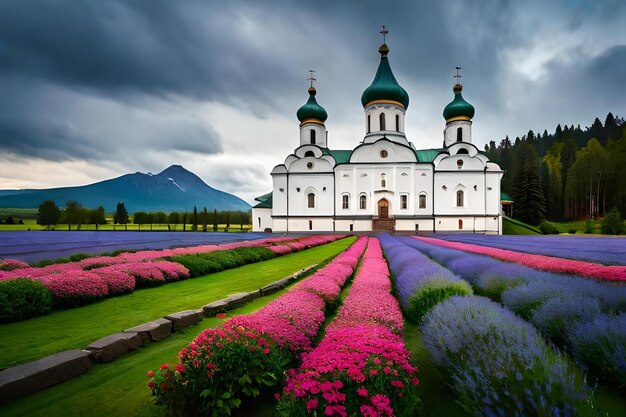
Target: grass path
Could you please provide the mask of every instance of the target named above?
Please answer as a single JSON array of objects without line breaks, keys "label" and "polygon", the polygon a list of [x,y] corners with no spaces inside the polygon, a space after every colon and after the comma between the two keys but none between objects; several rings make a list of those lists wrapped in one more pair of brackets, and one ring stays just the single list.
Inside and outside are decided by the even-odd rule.
[{"label": "grass path", "polygon": [[234,293],[252,291],[297,271],[305,267],[336,255],[347,248],[356,238],[352,237],[315,248],[265,261],[193,279],[176,282],[157,287],[140,289],[130,294],[107,299],[87,306],[58,312],[21,322],[0,325],[0,369],[31,361],[53,353],[69,349],[86,347],[89,343],[107,335],[159,318],[167,314],[188,309],[194,309]]},{"label": "grass path", "polygon": [[[185,346],[204,329],[213,327],[225,320],[207,318],[197,325],[157,343],[153,343],[119,359],[109,364],[96,365],[85,375],[9,404],[0,408],[0,414],[4,417],[17,416],[41,417],[74,416],[87,417],[113,416],[136,417],[164,417],[164,412],[153,404],[153,399],[147,386],[148,379],[146,374],[149,369],[155,369],[163,363],[177,363],[177,352]],[[268,296],[259,298],[244,306],[229,313],[229,315],[244,314],[255,311],[284,293],[285,289]],[[273,404],[266,404],[254,417],[271,416]]]}]

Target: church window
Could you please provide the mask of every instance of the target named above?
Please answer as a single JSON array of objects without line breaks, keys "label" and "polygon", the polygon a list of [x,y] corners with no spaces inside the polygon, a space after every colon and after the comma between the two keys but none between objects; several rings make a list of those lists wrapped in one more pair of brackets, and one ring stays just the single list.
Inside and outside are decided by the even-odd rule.
[{"label": "church window", "polygon": [[316,133],[314,129],[311,129],[310,132],[310,143],[312,144],[316,144]]},{"label": "church window", "polygon": [[463,140],[463,138],[462,127],[458,127],[460,128],[457,128],[457,137],[456,141],[458,142],[462,142]]},{"label": "church window", "polygon": [[400,125],[399,127],[400,120],[399,115],[395,115],[396,129],[397,132],[400,132]]},{"label": "church window", "polygon": [[367,133],[370,133],[371,131],[371,115],[368,115],[367,118]]},{"label": "church window", "polygon": [[463,229],[463,221],[464,220],[460,219],[458,221],[458,228],[459,230]]},{"label": "church window", "polygon": [[308,162],[307,164],[307,168],[309,169],[313,169],[314,165],[313,162]]},{"label": "church window", "polygon": [[386,187],[386,174],[382,173],[384,174],[381,174],[381,187],[384,188]]},{"label": "church window", "polygon": [[457,163],[458,170],[459,169],[461,169],[464,163],[462,159],[458,159],[456,163]]},{"label": "church window", "polygon": [[307,151],[304,156],[307,157],[314,157],[314,152],[312,151]]},{"label": "church window", "polygon": [[312,220],[309,220],[309,230],[313,230],[313,224]]},{"label": "church window", "polygon": [[459,149],[457,153],[458,154],[469,154],[468,150],[464,148],[460,149]]},{"label": "church window", "polygon": [[261,226],[261,217],[258,217],[258,223],[260,229]]},{"label": "church window", "polygon": [[360,209],[365,210],[366,208],[366,203],[367,197],[365,195],[361,195],[359,201],[360,199]]},{"label": "church window", "polygon": [[408,195],[405,194],[400,196],[401,201],[400,202],[401,209],[407,209],[408,207]]},{"label": "church window", "polygon": [[424,194],[420,194],[419,197],[419,202],[418,202],[420,210],[421,209],[425,209],[426,207],[426,195]]},{"label": "church window", "polygon": [[388,151],[383,149],[383,150],[380,151],[380,157],[383,158],[387,158],[388,156]]},{"label": "church window", "polygon": [[386,114],[382,113],[379,115],[379,119],[380,129],[378,130],[386,130],[385,115]]},{"label": "church window", "polygon": [[342,209],[346,210],[349,209],[349,195],[345,194],[342,197]]},{"label": "church window", "polygon": [[464,193],[462,190],[458,190],[456,194],[456,206],[459,207],[463,207],[464,205]]},{"label": "church window", "polygon": [[308,208],[315,208],[315,194],[313,193],[309,193],[307,196],[308,204]]}]

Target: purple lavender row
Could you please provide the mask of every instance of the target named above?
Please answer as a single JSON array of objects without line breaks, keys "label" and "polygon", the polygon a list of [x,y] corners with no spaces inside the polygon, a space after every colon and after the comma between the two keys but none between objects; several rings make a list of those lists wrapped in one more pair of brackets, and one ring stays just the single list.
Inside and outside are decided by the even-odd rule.
[{"label": "purple lavender row", "polygon": [[437,235],[437,237],[445,240],[484,245],[503,249],[514,250],[528,253],[601,263],[608,265],[626,265],[626,239],[619,239],[607,237],[591,237],[577,236],[573,237],[555,236],[499,236],[474,234],[470,235]]},{"label": "purple lavender row", "polygon": [[436,246],[412,239],[400,238],[402,242],[423,252],[472,283],[478,292],[502,304],[532,323],[556,344],[570,349],[579,363],[603,378],[621,385],[626,384],[626,287],[573,276],[567,276],[539,271],[519,265],[504,262],[488,257]]},{"label": "purple lavender row", "polygon": [[395,288],[404,313],[418,323],[425,313],[441,301],[453,295],[468,295],[473,293],[470,285],[451,272],[414,249],[400,242],[396,239],[388,235],[383,235],[379,238],[391,270],[394,275]]}]

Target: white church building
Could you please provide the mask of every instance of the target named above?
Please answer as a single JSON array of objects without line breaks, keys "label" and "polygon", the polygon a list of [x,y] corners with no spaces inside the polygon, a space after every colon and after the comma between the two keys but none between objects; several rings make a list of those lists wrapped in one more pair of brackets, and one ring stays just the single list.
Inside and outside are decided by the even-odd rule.
[{"label": "white church building", "polygon": [[475,112],[474,107],[463,99],[461,83],[454,85],[454,99],[442,111],[445,122],[442,148],[419,150],[407,139],[404,127],[410,97],[394,78],[388,59],[389,49],[385,43],[379,48],[381,59],[374,80],[362,95],[365,135],[353,150],[335,150],[330,148],[325,123],[328,113],[316,101],[316,90],[311,84],[308,101],[297,112],[300,128],[299,146],[272,170],[273,191],[256,199],[259,203],[252,210],[253,231],[292,232],[355,232],[390,231],[410,233],[423,232],[466,232],[502,234],[500,183],[503,173],[498,165],[489,161],[472,142],[472,119]]}]

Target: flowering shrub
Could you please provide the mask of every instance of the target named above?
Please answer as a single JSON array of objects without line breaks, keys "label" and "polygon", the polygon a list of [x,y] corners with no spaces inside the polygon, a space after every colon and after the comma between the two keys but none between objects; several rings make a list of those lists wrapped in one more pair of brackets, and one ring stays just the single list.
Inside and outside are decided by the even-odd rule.
[{"label": "flowering shrub", "polygon": [[103,267],[92,269],[90,272],[97,275],[107,284],[110,295],[114,295],[132,292],[135,288],[135,278],[127,272],[121,271],[117,265]]},{"label": "flowering shrub", "polygon": [[47,314],[52,308],[53,299],[51,291],[39,282],[28,279],[17,279],[8,281],[0,281],[0,323],[11,322]]},{"label": "flowering shrub", "polygon": [[388,269],[378,240],[370,239],[361,266],[348,295],[335,318],[328,327],[325,338],[312,352],[302,354],[302,367],[288,371],[288,378],[277,410],[280,416],[313,415],[351,416],[357,414],[368,416],[394,415],[399,411],[409,414],[413,412],[418,404],[414,397],[414,386],[419,382],[415,376],[416,369],[409,362],[410,354],[404,345],[402,337],[402,316],[398,302],[390,293],[391,286]]},{"label": "flowering shrub", "polygon": [[247,247],[243,248],[238,248],[226,251],[213,252],[175,256],[168,258],[172,261],[182,264],[188,269],[191,276],[196,277],[224,270],[233,268],[250,263],[270,259],[276,256],[272,251],[264,247]]},{"label": "flowering shrub", "polygon": [[506,416],[529,416],[533,415],[550,416],[594,415],[589,388],[581,381],[565,359],[551,350],[538,333],[531,325],[490,300],[480,297],[452,297],[431,310],[425,317],[421,325],[423,343],[437,365],[444,371],[462,406],[473,415]]},{"label": "flowering shrub", "polygon": [[571,330],[568,336],[570,345],[576,358],[587,365],[599,375],[617,383],[622,387],[626,386],[626,313],[622,313],[616,316],[604,314],[596,316],[593,320],[580,323]]},{"label": "flowering shrub", "polygon": [[40,277],[37,278],[43,285],[50,289],[55,298],[55,304],[64,307],[71,307],[86,304],[107,295],[109,291],[107,283],[98,275],[94,273],[86,271],[69,271],[63,274],[57,274]]},{"label": "flowering shrub", "polygon": [[164,277],[167,282],[176,281],[189,278],[190,277],[189,270],[184,266],[178,263],[169,261],[155,261],[151,264],[162,272]]},{"label": "flowering shrub", "polygon": [[[295,288],[270,303],[253,314],[231,318],[216,328],[203,331],[190,345],[179,353],[180,362],[173,368],[164,364],[158,371],[149,373],[150,380],[148,385],[156,399],[156,403],[163,406],[173,415],[230,415],[234,409],[248,405],[250,400],[269,393],[272,388],[282,384],[285,370],[294,365],[300,354],[311,349],[312,341],[324,320],[325,299],[305,287]],[[335,282],[344,283],[354,270],[342,265],[344,256],[352,257],[363,252],[368,238],[362,237],[327,265],[303,281],[329,280],[329,271],[334,271],[343,275],[334,277]],[[320,288],[312,283],[309,288]],[[329,296],[331,302],[335,299]]]},{"label": "flowering shrub", "polygon": [[15,259],[0,259],[0,271],[11,271],[17,269],[23,268],[27,268],[30,266],[26,263]]},{"label": "flowering shrub", "polygon": [[533,312],[530,321],[540,330],[557,343],[562,344],[566,341],[568,334],[573,326],[591,321],[600,314],[600,304],[597,298],[589,296],[557,297],[549,299]]},{"label": "flowering shrub", "polygon": [[405,245],[389,235],[381,236],[381,242],[391,269],[394,274],[396,288],[401,304],[407,315],[415,321],[419,321],[428,310],[441,301],[453,295],[468,295],[473,293],[469,284],[416,250]]},{"label": "flowering shrub", "polygon": [[604,280],[626,281],[626,266],[608,266],[587,262],[519,252],[477,245],[458,242],[454,242],[437,239],[421,237],[413,237],[413,238],[437,245],[491,256],[504,261],[517,263],[537,269],[561,273],[581,275]]}]

